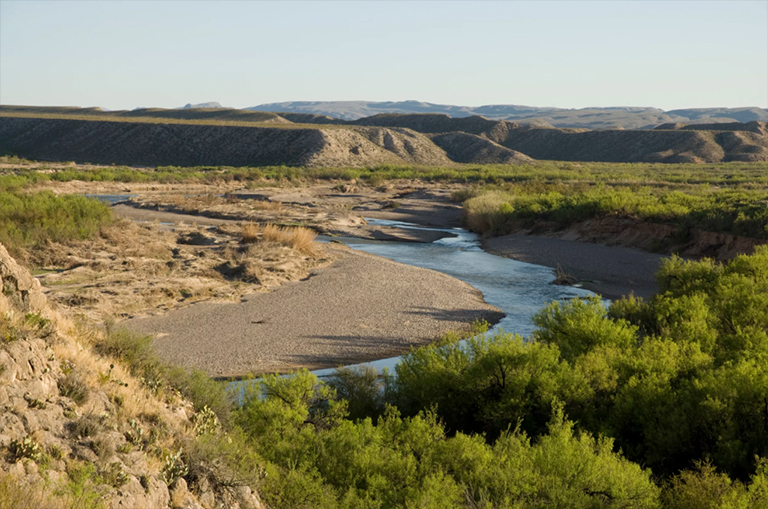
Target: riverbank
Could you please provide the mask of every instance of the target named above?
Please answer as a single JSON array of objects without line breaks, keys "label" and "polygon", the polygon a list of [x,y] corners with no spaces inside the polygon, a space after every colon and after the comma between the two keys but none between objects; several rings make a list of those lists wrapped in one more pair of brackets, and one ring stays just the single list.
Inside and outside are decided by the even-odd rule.
[{"label": "riverbank", "polygon": [[448,331],[466,329],[473,320],[483,319],[495,324],[504,314],[484,302],[481,293],[469,285],[442,273],[402,264],[380,257],[332,245],[327,248],[340,258],[329,266],[312,272],[306,280],[286,284],[267,294],[252,294],[235,304],[201,303],[160,316],[128,320],[123,325],[134,331],[154,335],[159,352],[165,360],[174,364],[200,369],[215,377],[232,377],[270,372],[284,372],[301,367],[324,368],[369,361],[406,353],[411,347],[429,343]]},{"label": "riverbank", "polygon": [[658,290],[654,277],[665,256],[630,248],[566,240],[556,238],[517,234],[512,234],[499,237],[484,239],[481,244],[486,251],[499,256],[558,269],[580,283],[583,287],[610,299],[615,299],[632,294],[645,298],[652,296]]}]

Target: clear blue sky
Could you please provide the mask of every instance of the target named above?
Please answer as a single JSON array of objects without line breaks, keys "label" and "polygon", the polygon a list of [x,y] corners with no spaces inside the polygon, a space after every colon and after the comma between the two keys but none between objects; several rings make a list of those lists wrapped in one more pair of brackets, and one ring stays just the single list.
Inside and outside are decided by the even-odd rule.
[{"label": "clear blue sky", "polygon": [[662,108],[768,106],[768,2],[764,1],[507,1],[480,2],[204,1],[32,1],[0,0],[0,104],[100,106],[112,109],[130,109],[140,106],[173,107],[215,100],[226,106],[246,107],[269,102],[308,100],[414,100],[458,105],[515,104],[577,108],[591,106],[654,106]]}]

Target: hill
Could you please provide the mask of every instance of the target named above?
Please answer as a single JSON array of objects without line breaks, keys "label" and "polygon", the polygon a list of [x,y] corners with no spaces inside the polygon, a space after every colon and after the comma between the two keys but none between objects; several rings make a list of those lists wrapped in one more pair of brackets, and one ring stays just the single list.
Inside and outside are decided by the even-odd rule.
[{"label": "hill", "polygon": [[404,128],[350,127],[341,129],[288,127],[275,128],[233,126],[60,119],[0,117],[0,150],[39,160],[71,160],[81,162],[149,166],[168,165],[191,166],[261,166],[280,165],[317,167],[328,166],[372,166],[387,164],[449,165],[454,164],[443,151],[423,135]]},{"label": "hill", "polygon": [[40,107],[1,105],[0,110],[0,116],[6,116],[44,118],[100,119],[112,121],[143,122],[157,122],[170,123],[176,121],[187,123],[208,123],[212,121],[216,123],[244,124],[263,123],[269,124],[292,123],[281,116],[268,112],[258,112],[226,108],[213,107],[209,108],[186,108],[176,109],[146,108],[131,110],[124,110],[106,111],[99,108],[53,107]]},{"label": "hill", "polygon": [[107,164],[196,166],[201,165],[253,166],[280,165],[317,167],[330,166],[426,165],[477,164],[524,164],[536,159],[576,161],[679,163],[683,162],[768,161],[768,131],[764,122],[692,124],[666,123],[653,130],[555,128],[546,123],[524,124],[475,116],[454,118],[446,114],[382,114],[350,121],[312,114],[263,112],[218,108],[194,108],[177,110],[147,109],[132,111],[105,112],[97,108],[39,108],[19,106],[0,106],[0,151],[40,160],[69,160]]}]

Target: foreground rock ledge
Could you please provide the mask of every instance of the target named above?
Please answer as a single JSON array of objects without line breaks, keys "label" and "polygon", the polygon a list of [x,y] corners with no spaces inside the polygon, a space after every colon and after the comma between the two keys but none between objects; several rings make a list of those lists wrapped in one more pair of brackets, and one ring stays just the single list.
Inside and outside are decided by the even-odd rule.
[{"label": "foreground rock ledge", "polygon": [[473,320],[484,319],[492,323],[498,322],[504,313],[484,302],[481,293],[469,285],[445,274],[398,263],[378,256],[338,248],[345,254],[330,267],[316,271],[305,281],[287,284],[270,293],[250,295],[238,304],[205,303],[170,312],[165,315],[130,320],[124,323],[131,330],[154,335],[159,352],[166,361],[187,367],[200,369],[215,377],[232,377],[269,372],[283,372],[300,367],[317,368],[332,367],[384,358],[407,352],[410,347],[429,343],[448,331],[466,328]]}]

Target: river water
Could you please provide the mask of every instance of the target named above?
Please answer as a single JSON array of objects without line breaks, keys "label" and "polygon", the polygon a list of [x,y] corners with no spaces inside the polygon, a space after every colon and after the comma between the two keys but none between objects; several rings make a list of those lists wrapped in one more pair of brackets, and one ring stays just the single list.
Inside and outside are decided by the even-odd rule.
[{"label": "river water", "polygon": [[[448,229],[426,228],[406,223],[385,220],[367,219],[369,224],[414,229],[438,230],[456,235],[428,243],[365,240],[356,238],[335,238],[352,248],[385,257],[398,262],[443,272],[469,284],[481,292],[486,302],[502,310],[506,315],[490,332],[501,330],[527,336],[535,329],[531,321],[532,316],[552,301],[594,295],[591,291],[575,287],[550,284],[555,278],[553,269],[493,255],[482,250],[477,235],[460,228]],[[399,356],[367,363],[381,371],[385,366],[392,370],[398,361]],[[313,371],[317,376],[325,376],[333,373],[333,368]],[[318,240],[330,240],[326,236]]]},{"label": "river water", "polygon": [[[421,227],[417,225],[401,222],[366,218],[370,225],[375,225],[446,232],[452,235],[430,243],[391,241],[381,241],[352,238],[318,236],[319,241],[339,241],[354,249],[389,258],[398,262],[443,272],[467,283],[481,292],[486,302],[502,310],[505,314],[504,318],[490,330],[490,334],[501,330],[527,336],[533,332],[534,328],[531,317],[552,301],[594,295],[591,291],[570,286],[553,285],[554,272],[551,268],[522,262],[490,254],[481,249],[478,235],[460,228],[445,229]],[[86,195],[111,205],[129,199],[135,195]],[[399,356],[366,363],[381,371],[385,366],[391,370],[399,361]],[[333,373],[335,369],[320,369],[312,372],[319,376],[326,376]]]}]

